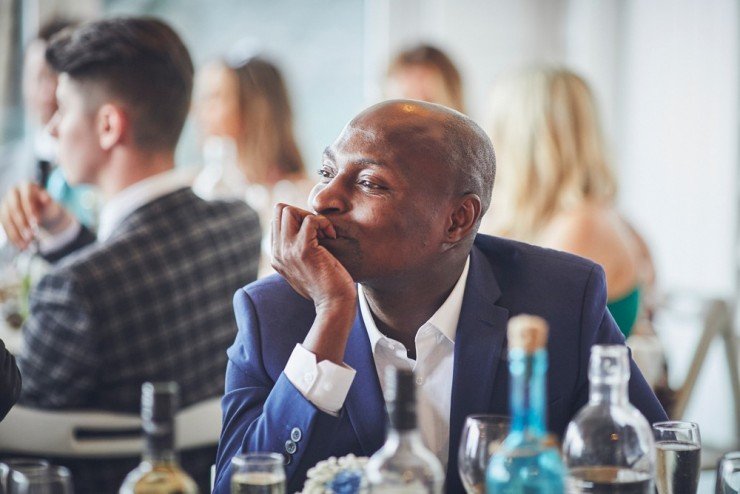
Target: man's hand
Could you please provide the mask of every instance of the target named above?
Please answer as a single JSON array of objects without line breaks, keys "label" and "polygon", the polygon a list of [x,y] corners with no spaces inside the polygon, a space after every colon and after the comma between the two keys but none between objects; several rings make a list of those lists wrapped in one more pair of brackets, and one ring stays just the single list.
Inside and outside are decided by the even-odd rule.
[{"label": "man's hand", "polygon": [[304,347],[316,354],[318,361],[326,359],[341,365],[343,359],[345,346],[356,312],[356,285],[349,273],[327,249],[319,244],[321,238],[336,238],[336,233],[332,224],[326,217],[284,204],[276,204],[272,224],[272,267],[285,278],[292,287],[301,295],[313,301],[316,308],[317,317],[304,343]]},{"label": "man's hand", "polygon": [[10,190],[0,203],[0,222],[8,237],[12,243],[22,250],[27,248],[34,239],[37,229],[41,228],[48,234],[53,235],[62,231],[74,221],[71,215],[62,206],[55,202],[43,188],[33,183],[25,183]]}]

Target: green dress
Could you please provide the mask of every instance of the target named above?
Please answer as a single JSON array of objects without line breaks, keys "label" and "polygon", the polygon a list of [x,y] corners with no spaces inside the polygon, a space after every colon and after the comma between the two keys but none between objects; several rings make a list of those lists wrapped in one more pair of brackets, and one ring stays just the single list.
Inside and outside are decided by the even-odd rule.
[{"label": "green dress", "polygon": [[637,320],[640,302],[640,287],[638,286],[621,298],[608,302],[607,306],[621,331],[627,339],[630,335]]}]

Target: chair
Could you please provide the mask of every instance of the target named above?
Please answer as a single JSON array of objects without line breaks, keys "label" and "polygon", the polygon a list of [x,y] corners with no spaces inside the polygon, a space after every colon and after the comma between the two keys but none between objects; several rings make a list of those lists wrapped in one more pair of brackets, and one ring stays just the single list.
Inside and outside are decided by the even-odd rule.
[{"label": "chair", "polygon": [[[15,406],[0,424],[0,452],[11,454],[56,457],[85,458],[112,458],[138,456],[144,448],[140,417],[134,415],[92,411],[48,411]],[[218,444],[221,428],[220,398],[213,398],[192,405],[179,411],[176,417],[175,445],[180,451]]]}]

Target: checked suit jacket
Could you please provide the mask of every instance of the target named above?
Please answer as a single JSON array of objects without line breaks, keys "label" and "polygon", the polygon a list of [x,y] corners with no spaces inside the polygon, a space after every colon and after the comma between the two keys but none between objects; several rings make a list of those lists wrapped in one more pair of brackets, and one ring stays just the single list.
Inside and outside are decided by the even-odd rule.
[{"label": "checked suit jacket", "polygon": [[[136,413],[140,410],[141,384],[146,381],[175,381],[179,383],[181,407],[223,394],[226,351],[237,331],[231,304],[232,295],[244,282],[256,279],[260,253],[261,231],[257,214],[243,202],[203,201],[188,188],[183,188],[149,202],[128,216],[105,242],[95,242],[91,232],[83,229],[72,247],[76,251],[62,256],[32,292],[30,303],[30,317],[23,329],[25,350],[18,360],[23,380],[21,400],[24,405],[47,409],[91,409]],[[103,486],[96,492],[115,492],[122,477]],[[93,491],[93,486],[83,489],[76,475],[76,492]],[[210,455],[207,466],[214,461]]]},{"label": "checked suit jacket", "polygon": [[[523,313],[539,315],[549,322],[547,391],[548,429],[561,437],[569,421],[588,400],[588,363],[592,344],[624,344],[624,338],[606,308],[606,285],[602,267],[577,256],[478,234],[470,255],[470,267],[455,339],[450,414],[450,445],[446,481],[447,493],[464,493],[457,469],[457,452],[465,417],[474,413],[509,414],[506,328],[510,317]],[[229,493],[229,462],[235,454],[250,451],[274,451],[286,454],[289,493],[301,489],[308,469],[322,459],[352,453],[358,456],[370,456],[384,443],[387,415],[368,336],[358,307],[343,361],[357,372],[338,418],[321,411],[303,397],[282,372],[296,344],[302,342],[316,317],[313,304],[296,293],[283,278],[276,275],[258,281],[235,293],[234,302],[239,332],[228,353],[226,392],[222,402],[223,428],[219,447],[215,494]],[[667,419],[665,413],[635,365],[631,361],[630,400],[651,422]]]}]

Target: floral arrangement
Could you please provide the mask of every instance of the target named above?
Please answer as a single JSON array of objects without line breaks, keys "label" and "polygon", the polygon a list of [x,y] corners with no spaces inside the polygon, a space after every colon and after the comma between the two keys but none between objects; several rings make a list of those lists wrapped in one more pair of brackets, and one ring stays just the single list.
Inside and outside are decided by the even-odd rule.
[{"label": "floral arrangement", "polygon": [[368,492],[364,470],[368,457],[358,457],[350,454],[339,458],[331,457],[318,463],[308,471],[302,494],[363,494]]}]

